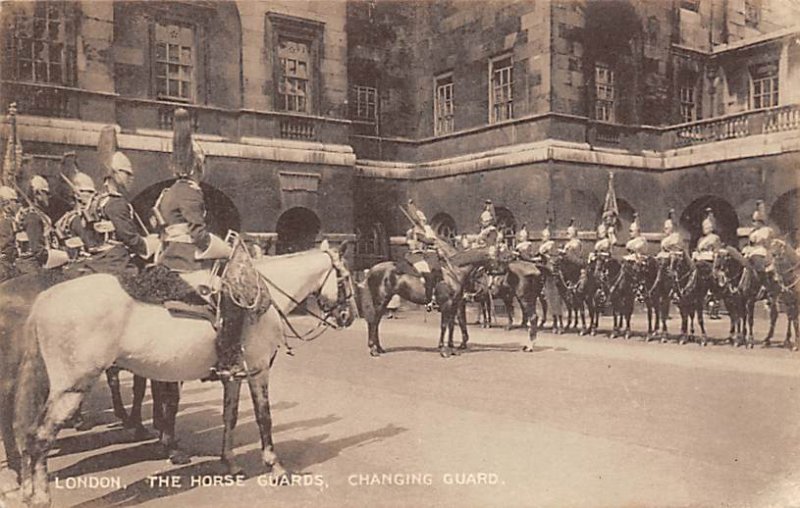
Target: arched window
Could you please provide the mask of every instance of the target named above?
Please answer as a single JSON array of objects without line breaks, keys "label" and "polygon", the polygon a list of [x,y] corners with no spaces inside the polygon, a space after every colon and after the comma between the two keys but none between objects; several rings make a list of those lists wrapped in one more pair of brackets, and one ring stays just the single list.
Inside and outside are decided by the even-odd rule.
[{"label": "arched window", "polygon": [[690,248],[694,249],[698,240],[702,235],[702,223],[706,216],[706,209],[710,207],[715,217],[716,227],[716,232],[725,244],[738,247],[737,229],[739,226],[738,217],[733,206],[722,198],[711,195],[706,195],[694,200],[680,215],[680,226],[688,230],[690,234]]}]

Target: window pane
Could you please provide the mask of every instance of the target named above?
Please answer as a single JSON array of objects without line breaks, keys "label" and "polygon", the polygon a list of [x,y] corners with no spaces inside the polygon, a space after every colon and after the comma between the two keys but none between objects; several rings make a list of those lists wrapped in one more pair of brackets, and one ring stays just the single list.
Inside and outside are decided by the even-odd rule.
[{"label": "window pane", "polygon": [[20,74],[19,79],[24,80],[33,80],[32,69],[32,63],[28,60],[20,60],[19,64]]},{"label": "window pane", "polygon": [[42,19],[35,19],[33,24],[34,28],[34,38],[41,39],[46,38],[45,34],[46,22]]},{"label": "window pane", "polygon": [[170,79],[169,81],[168,79],[168,95],[170,96],[177,97],[178,95],[178,81]]},{"label": "window pane", "polygon": [[186,65],[190,65],[192,62],[192,49],[189,47],[184,46],[182,47],[181,48],[181,63],[185,64]]},{"label": "window pane", "polygon": [[40,81],[48,81],[47,64],[48,63],[36,61],[34,65],[35,80]]},{"label": "window pane", "polygon": [[62,83],[61,66],[59,65],[50,65],[49,69],[50,73],[50,82],[55,83]]},{"label": "window pane", "polygon": [[178,46],[170,44],[168,44],[168,57],[170,62],[179,62]]}]

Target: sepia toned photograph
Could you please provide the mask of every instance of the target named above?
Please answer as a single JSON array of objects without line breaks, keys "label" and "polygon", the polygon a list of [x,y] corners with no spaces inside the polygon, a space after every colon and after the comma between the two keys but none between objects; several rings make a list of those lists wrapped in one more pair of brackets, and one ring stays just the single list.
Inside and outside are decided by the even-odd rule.
[{"label": "sepia toned photograph", "polygon": [[0,507],[454,507],[800,507],[800,0],[0,0]]}]

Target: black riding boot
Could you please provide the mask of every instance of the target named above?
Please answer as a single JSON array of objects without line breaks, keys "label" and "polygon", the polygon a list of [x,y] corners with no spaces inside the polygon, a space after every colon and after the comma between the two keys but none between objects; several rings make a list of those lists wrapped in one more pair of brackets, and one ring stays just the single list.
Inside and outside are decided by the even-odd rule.
[{"label": "black riding boot", "polygon": [[434,289],[435,287],[435,277],[433,273],[426,272],[422,274],[425,281],[425,296],[426,302],[425,307],[427,312],[430,312],[436,308],[437,308],[437,303],[435,299]]},{"label": "black riding boot", "polygon": [[217,376],[223,380],[231,378],[243,378],[247,376],[247,372],[243,364],[242,338],[244,321],[246,317],[246,311],[236,305],[226,296],[222,299],[221,306],[222,323],[217,335],[215,343],[218,361],[215,369]]}]

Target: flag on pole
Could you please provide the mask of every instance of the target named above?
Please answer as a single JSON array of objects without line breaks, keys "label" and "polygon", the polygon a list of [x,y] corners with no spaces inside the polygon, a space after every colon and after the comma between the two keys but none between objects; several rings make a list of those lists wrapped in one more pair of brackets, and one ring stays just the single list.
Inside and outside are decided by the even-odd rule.
[{"label": "flag on pole", "polygon": [[612,216],[617,217],[619,216],[619,211],[617,205],[617,201],[615,193],[613,181],[614,177],[614,173],[609,171],[609,176],[607,193],[605,199],[603,210],[603,218]]},{"label": "flag on pole", "polygon": [[11,103],[8,114],[9,126],[6,147],[4,153],[2,169],[0,171],[0,184],[14,187],[16,183],[17,174],[23,163],[23,152],[21,143],[19,142],[16,124],[16,103]]}]

